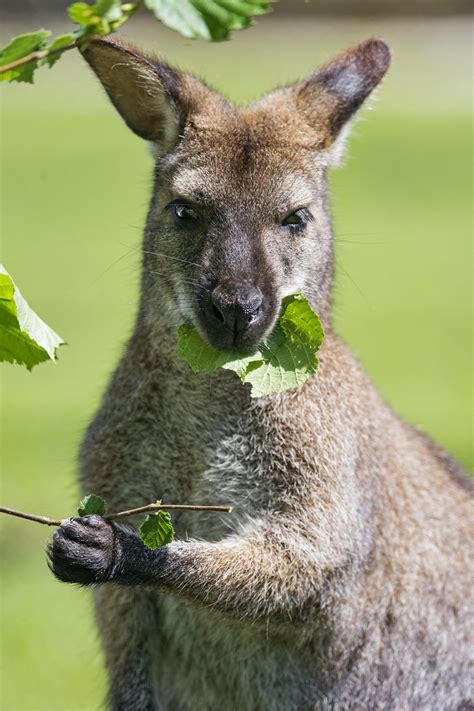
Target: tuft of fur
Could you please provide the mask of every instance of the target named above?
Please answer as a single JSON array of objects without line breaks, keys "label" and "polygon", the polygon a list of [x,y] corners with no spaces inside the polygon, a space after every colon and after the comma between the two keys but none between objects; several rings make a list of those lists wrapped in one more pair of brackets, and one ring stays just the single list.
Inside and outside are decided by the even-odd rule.
[{"label": "tuft of fur", "polygon": [[[174,518],[179,539],[157,552],[144,549],[136,534],[97,517],[70,520],[55,534],[50,553],[52,570],[62,580],[95,585],[97,614],[110,674],[110,709],[193,711],[306,711],[452,711],[473,708],[472,630],[472,494],[467,476],[452,458],[428,438],[399,419],[384,402],[362,368],[331,327],[332,235],[327,196],[328,152],[388,67],[389,50],[380,40],[370,40],[343,54],[299,84],[277,90],[251,107],[233,108],[197,81],[131,49],[106,41],[91,41],[85,54],[120,112],[136,132],[157,145],[155,184],[144,238],[142,294],[135,330],[82,445],[80,458],[82,490],[102,495],[116,511],[154,500],[232,504],[232,515],[180,514]],[[268,305],[267,330],[273,327],[283,295],[301,288],[323,318],[327,333],[317,373],[298,390],[254,400],[236,377],[227,371],[197,375],[175,357],[177,324],[190,317],[207,338],[202,302],[212,285],[229,277],[259,286]],[[166,206],[176,195],[199,206],[202,222],[189,231],[172,224]],[[304,204],[313,217],[302,230],[283,230],[281,217]],[[172,115],[175,135],[162,129]]]}]

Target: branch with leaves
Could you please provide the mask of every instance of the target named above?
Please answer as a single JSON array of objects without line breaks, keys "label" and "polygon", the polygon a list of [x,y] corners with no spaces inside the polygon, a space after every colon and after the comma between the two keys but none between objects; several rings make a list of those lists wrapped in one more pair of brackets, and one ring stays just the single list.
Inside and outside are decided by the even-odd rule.
[{"label": "branch with leaves", "polygon": [[34,72],[40,66],[53,66],[65,52],[75,48],[81,48],[93,37],[104,37],[114,32],[141,8],[152,13],[156,19],[187,38],[201,38],[211,41],[226,40],[232,30],[244,29],[252,24],[254,17],[269,12],[271,0],[137,0],[133,2],[123,3],[119,0],[98,0],[95,4],[76,2],[68,7],[68,17],[77,27],[71,31],[53,38],[49,30],[42,29],[15,37],[0,51],[0,81],[13,81],[33,83]]},{"label": "branch with leaves", "polygon": [[[98,0],[94,3],[76,2],[68,7],[68,17],[77,27],[68,33],[52,37],[51,31],[43,29],[23,34],[14,38],[0,50],[0,81],[33,83],[35,71],[42,66],[52,67],[65,52],[75,48],[82,49],[92,37],[103,37],[114,32],[140,9],[151,12],[156,19],[187,38],[203,38],[210,41],[226,40],[232,30],[243,29],[251,25],[255,16],[269,12],[271,0],[140,0],[124,3],[119,0]],[[37,316],[24,299],[5,268],[0,265],[0,360],[25,365],[28,369],[48,359],[55,360],[57,347],[65,342]]]},{"label": "branch with leaves", "polygon": [[[97,515],[104,516],[111,521],[117,521],[132,516],[148,513],[147,517],[140,528],[140,535],[145,545],[153,549],[170,543],[174,538],[174,530],[169,512],[170,510],[204,512],[230,513],[233,508],[229,506],[184,504],[163,504],[160,500],[143,506],[106,515],[106,505],[104,500],[99,496],[91,494],[86,496],[82,499],[78,508],[78,516]],[[8,507],[0,506],[0,513],[9,515],[49,526],[60,527],[65,519],[56,519],[12,509]]]}]

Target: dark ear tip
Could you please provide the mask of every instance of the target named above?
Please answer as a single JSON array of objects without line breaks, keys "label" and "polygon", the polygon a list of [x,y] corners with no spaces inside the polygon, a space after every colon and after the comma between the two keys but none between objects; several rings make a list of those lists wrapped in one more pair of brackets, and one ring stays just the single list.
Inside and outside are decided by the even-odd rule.
[{"label": "dark ear tip", "polygon": [[377,38],[371,38],[359,45],[359,51],[362,56],[364,62],[370,63],[380,74],[380,77],[384,75],[390,66],[392,53],[390,48],[384,40]]}]

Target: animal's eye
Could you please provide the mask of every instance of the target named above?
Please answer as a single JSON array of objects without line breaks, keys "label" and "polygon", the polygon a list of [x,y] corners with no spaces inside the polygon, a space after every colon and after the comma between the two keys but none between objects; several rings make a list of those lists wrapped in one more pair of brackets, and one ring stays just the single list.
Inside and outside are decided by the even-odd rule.
[{"label": "animal's eye", "polygon": [[190,223],[196,222],[199,220],[199,216],[197,212],[191,206],[184,204],[174,204],[171,206],[173,213],[173,215],[176,221]]},{"label": "animal's eye", "polygon": [[308,220],[308,216],[307,212],[304,207],[289,214],[281,221],[281,225],[285,227],[300,227],[304,225]]}]

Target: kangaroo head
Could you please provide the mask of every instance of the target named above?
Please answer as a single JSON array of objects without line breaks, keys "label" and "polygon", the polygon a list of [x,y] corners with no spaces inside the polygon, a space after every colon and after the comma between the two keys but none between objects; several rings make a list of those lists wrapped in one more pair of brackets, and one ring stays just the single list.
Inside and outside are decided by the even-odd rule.
[{"label": "kangaroo head", "polygon": [[327,170],[336,157],[347,125],[359,107],[384,76],[390,61],[389,49],[381,40],[371,39],[343,54],[302,81],[273,92],[249,107],[234,107],[200,81],[115,40],[92,40],[83,54],[100,79],[117,110],[134,133],[152,143],[156,160],[155,183],[145,236],[143,290],[148,320],[167,306],[167,314],[174,313],[178,321],[191,320],[210,343],[218,349],[251,347],[266,337],[274,326],[284,297],[301,289],[324,319],[329,315],[333,265],[331,229],[327,198]]}]

